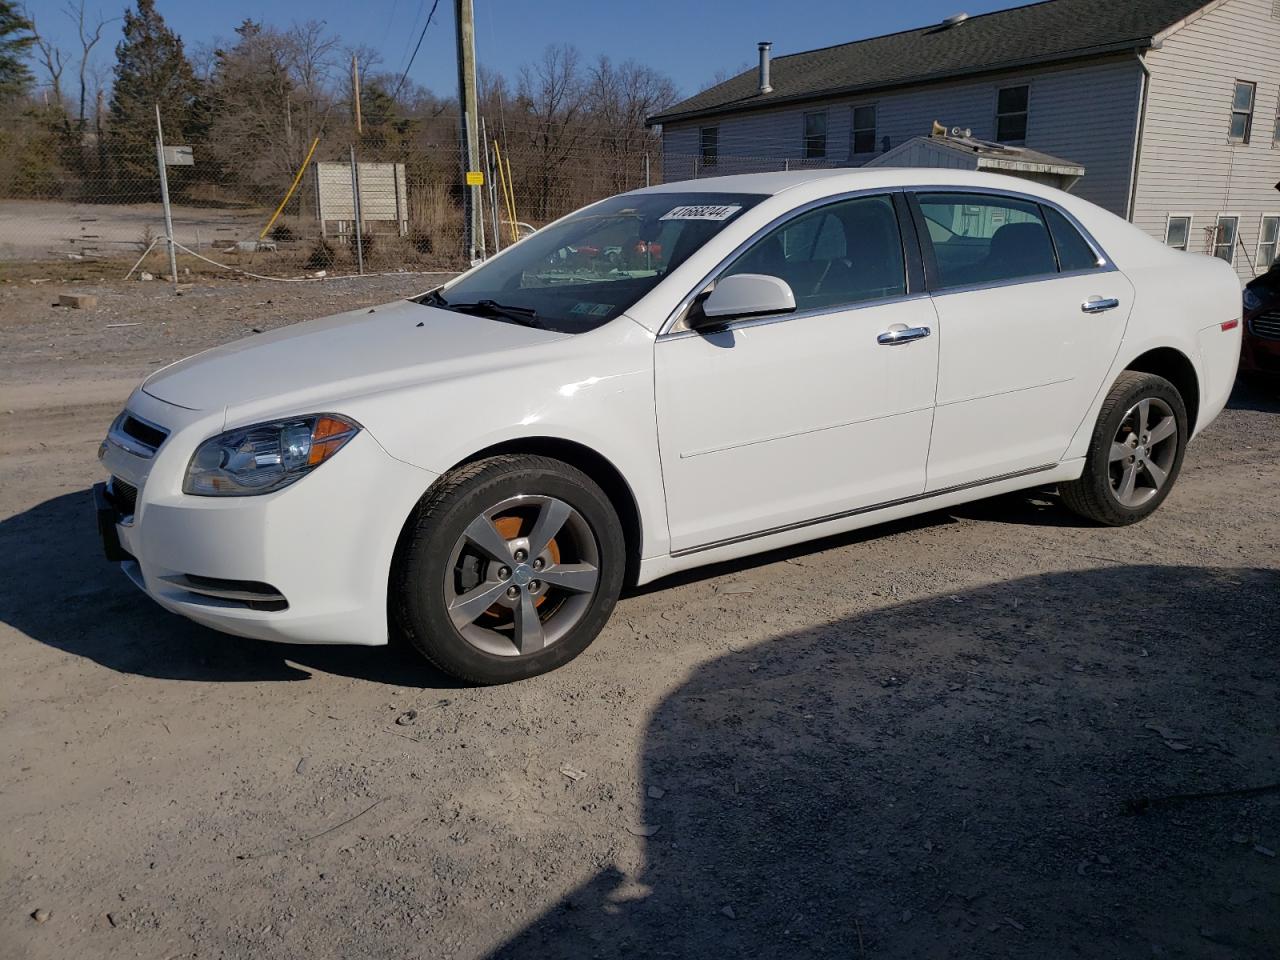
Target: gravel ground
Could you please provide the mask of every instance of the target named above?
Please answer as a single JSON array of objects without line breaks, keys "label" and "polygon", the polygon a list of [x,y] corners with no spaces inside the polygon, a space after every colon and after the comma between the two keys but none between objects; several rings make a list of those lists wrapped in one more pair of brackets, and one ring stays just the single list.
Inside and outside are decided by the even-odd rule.
[{"label": "gravel ground", "polygon": [[[1082,526],[1045,493],[1011,496],[680,577],[626,596],[602,636],[580,659],[558,673],[504,688],[462,689],[400,649],[281,647],[217,635],[161,611],[100,558],[85,490],[99,475],[95,447],[131,387],[148,370],[199,348],[283,323],[406,295],[430,285],[422,276],[333,283],[197,285],[176,299],[158,284],[0,284],[0,658],[0,957],[619,957],[1280,957],[1280,792],[1162,800],[1280,782],[1280,560],[1280,405],[1273,392],[1240,390],[1226,413],[1192,447],[1174,494],[1150,521],[1121,531]],[[97,309],[71,312],[48,304],[69,289],[101,294]]]}]

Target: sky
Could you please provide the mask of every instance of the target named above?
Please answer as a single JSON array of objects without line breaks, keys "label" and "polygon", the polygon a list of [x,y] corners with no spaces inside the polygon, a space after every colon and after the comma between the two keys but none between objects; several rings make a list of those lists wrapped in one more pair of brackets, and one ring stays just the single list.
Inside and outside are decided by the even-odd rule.
[{"label": "sky", "polygon": [[[758,41],[771,40],[775,56],[925,25],[962,11],[974,15],[1020,5],[1012,0],[916,0],[894,3],[853,0],[627,0],[474,0],[478,61],[514,78],[519,66],[536,58],[549,43],[573,43],[588,62],[603,53],[616,61],[636,59],[671,77],[684,96],[706,87],[719,71],[735,72],[756,62]],[[381,52],[380,71],[401,73],[407,62],[433,0],[215,0],[157,0],[156,7],[190,50],[232,36],[234,27],[247,17],[280,27],[311,19],[324,20],[346,45],[367,45]],[[440,95],[452,94],[456,86],[452,0],[441,0],[408,77]],[[65,12],[69,0],[26,0],[41,32],[67,51],[79,51],[75,28]],[[95,55],[105,78],[109,75],[121,29],[118,21],[108,25]],[[87,17],[120,18],[127,0],[86,0]]]}]

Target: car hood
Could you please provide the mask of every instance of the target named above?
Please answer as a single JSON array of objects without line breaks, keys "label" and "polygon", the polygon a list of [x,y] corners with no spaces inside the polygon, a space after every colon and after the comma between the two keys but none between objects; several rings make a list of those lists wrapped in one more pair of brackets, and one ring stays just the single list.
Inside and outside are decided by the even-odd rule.
[{"label": "car hood", "polygon": [[152,374],[141,387],[148,395],[190,410],[212,410],[275,397],[285,399],[326,386],[337,396],[359,388],[376,389],[410,380],[425,380],[456,365],[564,338],[562,334],[430,307],[406,300],[303,322],[245,338],[181,360]]}]

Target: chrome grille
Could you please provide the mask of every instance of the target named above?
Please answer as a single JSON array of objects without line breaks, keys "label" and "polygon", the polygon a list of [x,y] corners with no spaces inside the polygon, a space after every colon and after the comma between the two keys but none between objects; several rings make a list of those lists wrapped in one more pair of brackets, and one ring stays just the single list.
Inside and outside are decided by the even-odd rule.
[{"label": "chrome grille", "polygon": [[108,441],[129,453],[145,459],[150,459],[168,436],[169,431],[160,426],[138,417],[126,410],[121,413],[112,424],[108,434]]},{"label": "chrome grille", "polygon": [[1253,318],[1249,323],[1250,330],[1253,335],[1262,339],[1273,340],[1280,340],[1280,309],[1273,309]]},{"label": "chrome grille", "polygon": [[121,517],[132,516],[136,510],[137,490],[133,485],[117,477],[112,476],[108,485],[107,492],[109,500]]},{"label": "chrome grille", "polygon": [[167,431],[153,424],[142,420],[131,414],[126,413],[122,426],[123,433],[145,444],[153,449],[157,449],[167,437]]}]

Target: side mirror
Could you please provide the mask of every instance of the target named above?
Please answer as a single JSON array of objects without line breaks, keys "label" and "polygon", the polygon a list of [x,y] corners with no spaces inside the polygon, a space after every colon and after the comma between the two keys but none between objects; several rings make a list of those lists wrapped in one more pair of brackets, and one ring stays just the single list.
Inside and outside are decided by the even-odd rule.
[{"label": "side mirror", "polygon": [[796,309],[794,294],[788,284],[780,278],[759,274],[735,274],[719,280],[710,295],[702,302],[700,311],[688,324],[694,329],[712,328],[724,325],[732,319],[791,312]]}]

